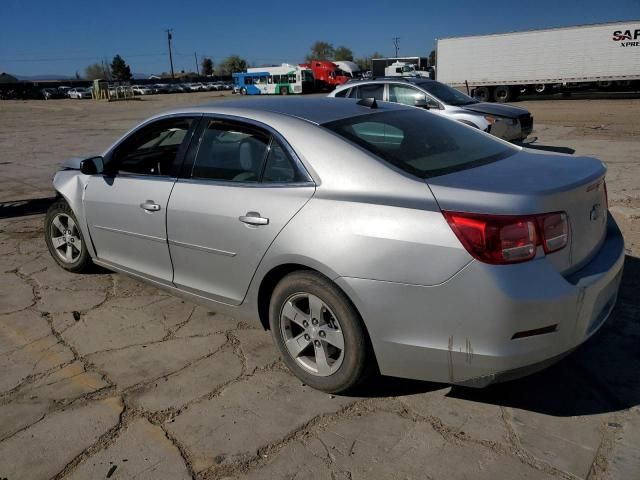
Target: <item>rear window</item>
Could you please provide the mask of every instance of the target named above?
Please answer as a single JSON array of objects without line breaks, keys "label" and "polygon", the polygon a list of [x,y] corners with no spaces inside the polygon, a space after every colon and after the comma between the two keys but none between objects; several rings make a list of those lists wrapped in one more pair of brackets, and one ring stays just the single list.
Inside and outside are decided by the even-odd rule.
[{"label": "rear window", "polygon": [[324,124],[323,126],[406,172],[424,178],[445,174],[474,167],[505,158],[517,152],[516,148],[499,141],[454,121],[442,118],[424,111],[412,109],[378,113],[354,117]]}]

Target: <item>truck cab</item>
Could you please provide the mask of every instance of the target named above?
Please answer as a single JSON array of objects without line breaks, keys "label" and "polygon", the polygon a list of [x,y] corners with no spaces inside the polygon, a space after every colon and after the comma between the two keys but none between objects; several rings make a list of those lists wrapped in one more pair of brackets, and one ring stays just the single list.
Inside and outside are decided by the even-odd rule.
[{"label": "truck cab", "polygon": [[350,78],[347,74],[340,69],[337,65],[330,61],[316,60],[312,60],[305,64],[300,64],[300,67],[311,69],[315,78],[316,90],[322,90],[329,91],[335,89],[335,87],[346,83]]}]

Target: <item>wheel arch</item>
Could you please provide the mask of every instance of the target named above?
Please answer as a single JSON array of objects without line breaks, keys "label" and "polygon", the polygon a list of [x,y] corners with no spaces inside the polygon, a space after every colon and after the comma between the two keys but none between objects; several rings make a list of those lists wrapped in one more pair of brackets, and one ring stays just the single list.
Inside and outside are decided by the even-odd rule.
[{"label": "wheel arch", "polygon": [[84,191],[89,177],[81,174],[75,170],[64,170],[57,173],[54,178],[53,184],[57,198],[64,199],[71,209],[76,217],[84,238],[87,250],[92,258],[96,258],[96,254],[92,240],[89,231],[87,221],[84,210],[83,199]]}]

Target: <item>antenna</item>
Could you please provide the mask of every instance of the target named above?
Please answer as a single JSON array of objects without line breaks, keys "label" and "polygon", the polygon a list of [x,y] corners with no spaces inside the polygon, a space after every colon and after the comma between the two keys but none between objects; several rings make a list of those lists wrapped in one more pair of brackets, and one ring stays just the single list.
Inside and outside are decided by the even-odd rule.
[{"label": "antenna", "polygon": [[358,101],[357,104],[363,106],[368,107],[372,109],[377,109],[378,107],[376,100],[373,96],[369,98],[364,98]]}]

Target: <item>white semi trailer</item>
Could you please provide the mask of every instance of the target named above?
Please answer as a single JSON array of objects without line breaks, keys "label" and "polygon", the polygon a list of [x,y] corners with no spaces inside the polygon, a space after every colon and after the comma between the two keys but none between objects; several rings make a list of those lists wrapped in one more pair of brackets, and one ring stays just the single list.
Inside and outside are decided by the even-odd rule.
[{"label": "white semi trailer", "polygon": [[437,80],[455,87],[469,87],[479,100],[505,102],[511,100],[523,92],[546,93],[552,91],[589,87],[604,89],[613,88],[638,88],[640,83],[640,20],[631,21],[486,35],[437,39]]}]

